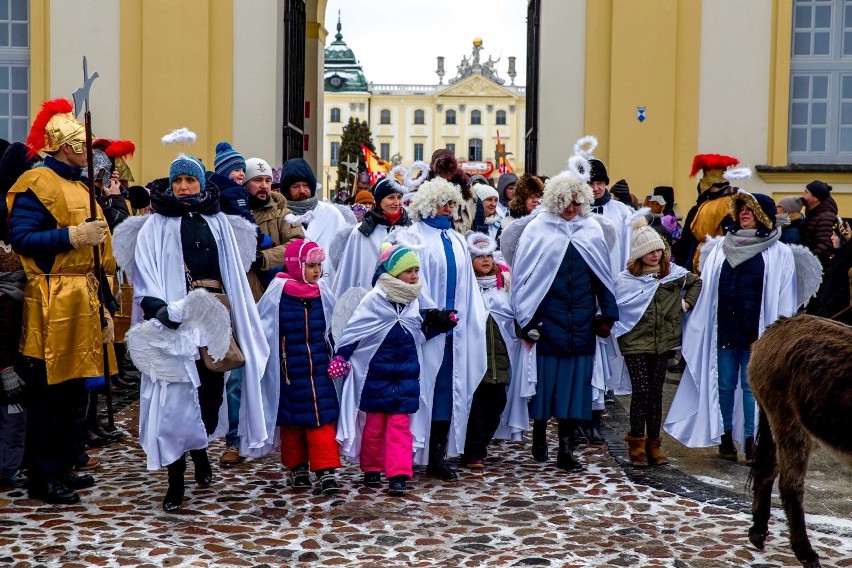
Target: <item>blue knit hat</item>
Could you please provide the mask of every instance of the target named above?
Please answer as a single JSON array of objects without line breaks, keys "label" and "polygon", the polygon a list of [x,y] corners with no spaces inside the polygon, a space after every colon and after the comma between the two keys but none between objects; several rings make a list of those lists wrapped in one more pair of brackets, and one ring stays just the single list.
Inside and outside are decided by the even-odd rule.
[{"label": "blue knit hat", "polygon": [[187,175],[195,177],[199,181],[201,188],[201,192],[205,191],[206,182],[205,177],[205,169],[200,160],[191,156],[182,154],[171,163],[169,174],[169,181],[170,189],[175,177],[179,175]]},{"label": "blue knit hat", "polygon": [[227,177],[230,172],[241,168],[245,171],[246,165],[244,157],[235,150],[232,147],[228,142],[223,141],[216,144],[216,154],[214,160],[214,169],[217,174]]}]

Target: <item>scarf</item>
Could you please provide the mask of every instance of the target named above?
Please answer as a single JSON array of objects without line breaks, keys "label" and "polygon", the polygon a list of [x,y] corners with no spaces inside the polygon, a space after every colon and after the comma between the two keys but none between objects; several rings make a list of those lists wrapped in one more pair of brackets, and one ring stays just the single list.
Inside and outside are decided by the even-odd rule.
[{"label": "scarf", "polygon": [[610,192],[607,189],[602,196],[594,201],[591,209],[593,213],[599,214],[603,214],[604,206],[611,200],[612,196]]},{"label": "scarf", "polygon": [[500,228],[501,224],[502,218],[499,214],[496,214],[485,218],[485,225],[493,225]]},{"label": "scarf", "polygon": [[447,216],[441,216],[439,217],[434,216],[421,219],[424,224],[433,228],[441,230],[447,230],[451,228],[451,218]]},{"label": "scarf", "polygon": [[0,272],[0,294],[4,294],[19,302],[23,302],[24,293],[23,291],[26,283],[26,279],[23,270],[17,270],[9,272]]},{"label": "scarf", "polygon": [[725,256],[730,265],[735,268],[740,264],[761,253],[766,249],[779,240],[782,232],[778,229],[774,229],[767,237],[760,237],[756,236],[756,229],[747,230],[741,229],[736,232],[732,231],[726,234],[722,245]]},{"label": "scarf", "polygon": [[483,276],[477,276],[476,279],[479,286],[482,290],[489,290],[496,287],[498,283],[496,273],[491,275]]},{"label": "scarf", "polygon": [[284,286],[284,292],[293,297],[301,299],[316,298],[320,297],[320,289],[318,283],[308,284],[308,283],[296,280],[293,276],[285,272],[280,272],[275,276],[279,278],[286,278]]},{"label": "scarf", "polygon": [[318,198],[315,194],[313,197],[298,201],[288,201],[288,207],[297,216],[302,216],[315,209],[318,203]]},{"label": "scarf", "polygon": [[284,218],[287,223],[294,227],[301,225],[306,226],[314,219],[314,210],[312,209],[303,214],[297,215],[293,213],[288,213]]},{"label": "scarf", "polygon": [[401,209],[395,213],[383,212],[384,217],[391,225],[395,225],[403,216],[404,210]]},{"label": "scarf", "polygon": [[399,304],[408,304],[418,298],[421,292],[423,284],[422,278],[414,284],[408,284],[394,277],[387,273],[382,273],[378,278],[377,283],[380,288],[386,293],[390,301]]},{"label": "scarf", "polygon": [[660,270],[660,263],[653,265],[644,265],[641,271],[643,275],[646,274],[658,274]]}]

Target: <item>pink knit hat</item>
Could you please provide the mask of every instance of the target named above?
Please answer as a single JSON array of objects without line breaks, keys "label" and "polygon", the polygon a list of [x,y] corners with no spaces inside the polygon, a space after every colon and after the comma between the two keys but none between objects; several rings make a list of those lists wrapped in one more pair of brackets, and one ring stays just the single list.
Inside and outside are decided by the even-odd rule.
[{"label": "pink knit hat", "polygon": [[325,259],[325,254],[322,248],[315,242],[302,239],[297,239],[288,244],[285,250],[284,266],[290,277],[298,281],[305,282],[304,269],[306,264],[317,263],[322,263]]}]

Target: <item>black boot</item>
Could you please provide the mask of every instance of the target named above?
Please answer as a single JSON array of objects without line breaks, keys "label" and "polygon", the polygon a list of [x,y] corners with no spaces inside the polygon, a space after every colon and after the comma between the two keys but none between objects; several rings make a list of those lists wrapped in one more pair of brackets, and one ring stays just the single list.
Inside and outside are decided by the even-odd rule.
[{"label": "black boot", "polygon": [[68,472],[62,479],[62,483],[71,490],[78,490],[92,487],[96,484],[93,476],[86,474],[82,475],[78,475],[72,472]]},{"label": "black boot", "polygon": [[407,486],[406,482],[409,476],[403,475],[395,476],[388,479],[388,494],[391,496],[404,496],[407,490]]},{"label": "black boot", "polygon": [[747,437],[745,440],[745,447],[744,451],[745,455],[745,463],[750,466],[753,465],[755,457],[755,452],[756,448],[754,442],[754,437]]},{"label": "black boot", "polygon": [[190,455],[194,465],[194,477],[199,487],[205,488],[210,486],[213,479],[211,466],[206,449],[201,449],[199,450],[190,450]]},{"label": "black boot", "polygon": [[290,482],[292,487],[301,488],[311,487],[311,484],[308,464],[300,464],[290,469]]},{"label": "black boot", "polygon": [[59,481],[36,482],[31,479],[29,487],[28,495],[30,499],[37,499],[49,504],[75,504],[79,502],[80,498],[78,494]]},{"label": "black boot", "polygon": [[732,438],[732,430],[726,430],[721,438],[721,442],[719,445],[719,457],[724,460],[736,462],[737,460],[737,451]]},{"label": "black boot", "polygon": [[426,471],[427,475],[437,478],[443,481],[453,481],[459,479],[456,471],[451,468],[446,460],[447,449],[450,421],[433,421],[431,427],[429,449],[429,459]]},{"label": "black boot", "polygon": [[316,472],[319,492],[325,495],[335,495],[340,488],[339,482],[338,484],[334,473],[335,469],[324,469]]},{"label": "black boot", "polygon": [[546,462],[548,459],[548,449],[546,436],[547,420],[535,420],[533,423],[532,446],[532,454],[535,461],[540,462]]},{"label": "black boot", "polygon": [[586,469],[573,455],[572,434],[575,428],[574,422],[569,420],[559,420],[559,449],[557,457],[557,467],[566,471],[573,472],[580,472]]},{"label": "black boot", "polygon": [[588,443],[591,445],[605,445],[605,440],[601,432],[603,410],[592,410],[592,418],[591,422],[587,423],[586,427]]},{"label": "black boot", "polygon": [[184,495],[184,477],[186,466],[185,454],[177,460],[167,466],[169,486],[163,502],[163,509],[168,512],[178,510],[182,507],[182,502]]}]

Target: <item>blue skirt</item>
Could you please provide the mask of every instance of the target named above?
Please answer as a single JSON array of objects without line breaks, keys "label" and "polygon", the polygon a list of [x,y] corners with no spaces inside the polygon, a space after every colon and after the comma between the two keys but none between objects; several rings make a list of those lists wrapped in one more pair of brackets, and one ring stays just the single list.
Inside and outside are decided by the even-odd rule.
[{"label": "blue skirt", "polygon": [[453,397],[453,339],[452,335],[447,335],[446,340],[442,363],[437,375],[433,394],[432,413],[432,420],[439,421],[448,421],[452,419]]},{"label": "blue skirt", "polygon": [[529,415],[532,420],[546,420],[552,417],[559,419],[590,420],[592,408],[592,388],[591,384],[595,354],[584,354],[568,356],[537,355],[538,377],[535,396],[529,401]]}]

